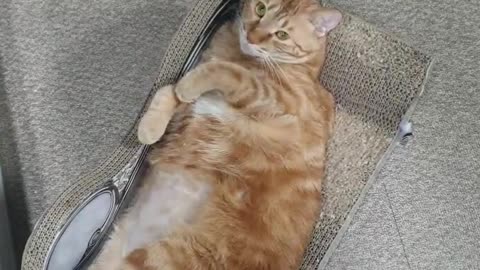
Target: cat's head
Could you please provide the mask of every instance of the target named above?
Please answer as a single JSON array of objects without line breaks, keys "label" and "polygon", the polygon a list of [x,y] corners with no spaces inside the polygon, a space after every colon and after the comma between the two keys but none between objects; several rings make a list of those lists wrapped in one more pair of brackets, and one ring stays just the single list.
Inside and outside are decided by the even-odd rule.
[{"label": "cat's head", "polygon": [[239,20],[239,25],[240,45],[243,52],[248,55],[260,58],[269,58],[277,62],[290,63],[304,63],[324,52],[326,34],[340,23],[342,16],[338,10],[322,7],[314,0],[244,0],[242,4],[241,12]]}]

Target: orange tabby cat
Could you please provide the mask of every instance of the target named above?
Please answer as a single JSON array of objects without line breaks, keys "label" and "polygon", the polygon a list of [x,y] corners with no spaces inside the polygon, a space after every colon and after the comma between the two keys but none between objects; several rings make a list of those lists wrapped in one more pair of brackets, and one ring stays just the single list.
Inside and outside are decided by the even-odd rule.
[{"label": "orange tabby cat", "polygon": [[267,269],[275,270],[296,269],[299,265],[320,207],[320,191],[324,172],[326,145],[333,126],[334,104],[332,96],[322,87],[317,79],[325,60],[326,35],[341,21],[341,14],[336,10],[320,7],[315,0],[246,0],[242,5],[241,14],[237,21],[223,26],[217,33],[202,57],[202,63],[190,72],[175,85],[166,86],[156,93],[148,110],[140,122],[138,134],[141,143],[152,144],[159,140],[150,154],[150,168],[136,202],[120,221],[92,269],[111,270],[196,269],[200,270],[217,269],[240,270]]}]

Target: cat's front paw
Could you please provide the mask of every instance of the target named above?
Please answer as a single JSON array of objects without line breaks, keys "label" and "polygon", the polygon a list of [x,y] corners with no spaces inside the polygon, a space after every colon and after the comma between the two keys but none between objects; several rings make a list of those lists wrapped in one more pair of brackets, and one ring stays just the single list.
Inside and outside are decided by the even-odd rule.
[{"label": "cat's front paw", "polygon": [[150,145],[155,143],[161,138],[165,131],[168,120],[164,119],[162,121],[163,116],[153,117],[152,115],[146,114],[140,121],[138,127],[137,136],[139,141],[143,144]]},{"label": "cat's front paw", "polygon": [[198,99],[202,93],[196,89],[199,89],[192,85],[180,82],[181,83],[178,83],[174,89],[175,93],[176,96],[178,100],[184,103],[191,103]]},{"label": "cat's front paw", "polygon": [[177,102],[174,96],[172,85],[168,85],[158,90],[156,93],[148,109],[141,119],[138,126],[137,133],[138,140],[142,143],[148,145],[156,143],[164,134],[168,124],[174,113],[177,105]]}]

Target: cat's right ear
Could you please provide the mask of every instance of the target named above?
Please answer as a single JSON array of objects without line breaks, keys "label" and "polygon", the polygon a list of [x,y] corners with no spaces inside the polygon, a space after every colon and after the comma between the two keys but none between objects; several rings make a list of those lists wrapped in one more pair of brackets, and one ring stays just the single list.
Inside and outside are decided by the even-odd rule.
[{"label": "cat's right ear", "polygon": [[311,14],[311,18],[310,19],[315,29],[315,31],[318,37],[322,37],[335,28],[342,20],[342,16],[341,12],[335,9],[331,8],[321,8]]}]

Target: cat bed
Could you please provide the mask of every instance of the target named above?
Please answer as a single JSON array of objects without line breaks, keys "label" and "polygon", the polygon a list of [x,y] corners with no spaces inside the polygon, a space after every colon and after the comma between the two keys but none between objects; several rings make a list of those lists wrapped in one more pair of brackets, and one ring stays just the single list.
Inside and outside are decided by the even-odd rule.
[{"label": "cat bed", "polygon": [[[335,248],[365,192],[371,184],[384,158],[401,139],[412,132],[408,118],[421,92],[431,60],[428,56],[389,36],[378,31],[368,24],[353,16],[344,13],[344,22],[330,34],[328,42],[328,55],[324,70],[320,78],[325,87],[334,94],[337,104],[337,111],[334,135],[330,142],[328,155],[327,178],[324,182],[322,212],[314,229],[311,242],[305,253],[302,269],[318,269],[328,258]],[[38,221],[26,245],[22,262],[22,270],[51,269],[83,269],[94,257],[111,228],[112,223],[119,214],[134,190],[135,182],[142,170],[142,165],[149,147],[137,143],[135,127],[106,161],[78,179],[75,183],[62,193]],[[151,92],[155,93],[161,86],[172,83],[195,65],[197,57],[213,32],[227,17],[236,1],[228,0],[198,0],[172,40],[164,58],[159,75]]]}]

